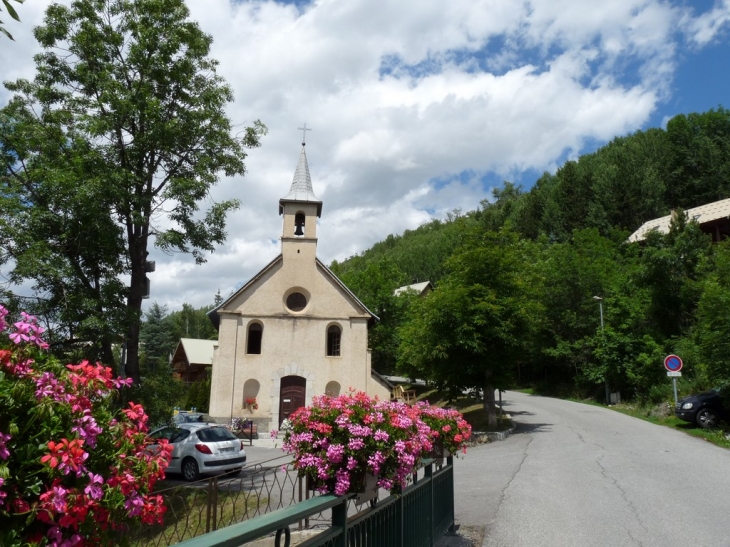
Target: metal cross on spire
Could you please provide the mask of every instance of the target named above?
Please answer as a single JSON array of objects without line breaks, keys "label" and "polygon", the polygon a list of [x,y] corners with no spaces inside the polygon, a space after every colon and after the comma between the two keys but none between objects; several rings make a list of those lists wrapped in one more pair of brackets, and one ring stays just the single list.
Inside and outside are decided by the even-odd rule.
[{"label": "metal cross on spire", "polygon": [[303,127],[297,128],[298,130],[302,130],[303,132],[303,136],[302,145],[305,146],[305,143],[306,131],[310,131],[313,129],[307,127],[305,122]]}]

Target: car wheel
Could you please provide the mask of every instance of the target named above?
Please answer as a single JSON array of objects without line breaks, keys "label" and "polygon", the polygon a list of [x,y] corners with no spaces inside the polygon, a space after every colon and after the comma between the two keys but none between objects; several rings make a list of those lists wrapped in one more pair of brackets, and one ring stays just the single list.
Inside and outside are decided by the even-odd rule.
[{"label": "car wheel", "polygon": [[698,425],[706,429],[710,429],[716,427],[718,423],[718,415],[716,411],[710,408],[704,408],[699,410],[696,416],[696,421]]},{"label": "car wheel", "polygon": [[194,481],[198,479],[200,475],[198,465],[196,461],[192,458],[187,458],[183,463],[182,468],[182,472],[183,476],[186,481],[190,482]]},{"label": "car wheel", "polygon": [[226,476],[231,477],[235,477],[239,475],[242,471],[242,468],[237,468],[226,472]]}]

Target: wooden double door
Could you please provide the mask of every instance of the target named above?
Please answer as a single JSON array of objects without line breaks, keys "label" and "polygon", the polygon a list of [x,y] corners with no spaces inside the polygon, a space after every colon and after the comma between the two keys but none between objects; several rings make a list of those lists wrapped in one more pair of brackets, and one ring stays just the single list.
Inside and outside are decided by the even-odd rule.
[{"label": "wooden double door", "polygon": [[299,408],[305,406],[306,398],[306,379],[299,376],[286,376],[281,378],[280,389],[279,425],[295,411]]}]

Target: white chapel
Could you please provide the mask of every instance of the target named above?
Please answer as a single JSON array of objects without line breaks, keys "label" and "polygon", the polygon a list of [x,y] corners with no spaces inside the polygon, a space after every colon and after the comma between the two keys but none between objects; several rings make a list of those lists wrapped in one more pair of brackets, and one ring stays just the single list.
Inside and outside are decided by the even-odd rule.
[{"label": "white chapel", "polygon": [[279,214],[283,216],[280,254],[234,294],[208,314],[218,327],[218,344],[213,357],[209,414],[216,422],[225,422],[237,416],[253,420],[261,431],[279,428],[282,421],[299,407],[309,405],[314,395],[338,395],[352,388],[386,400],[390,397],[389,386],[379,375],[371,370],[371,354],[368,348],[368,326],[378,319],[317,257],[317,219],[322,214],[322,202],[314,196],[305,150],[304,142],[290,190],[279,202]]}]

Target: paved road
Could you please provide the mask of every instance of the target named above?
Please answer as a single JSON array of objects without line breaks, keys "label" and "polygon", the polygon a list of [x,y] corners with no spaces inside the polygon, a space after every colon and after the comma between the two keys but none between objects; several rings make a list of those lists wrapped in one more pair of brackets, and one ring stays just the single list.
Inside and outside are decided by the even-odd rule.
[{"label": "paved road", "polygon": [[470,449],[466,457],[455,461],[457,523],[466,529],[484,527],[484,547],[606,546],[675,547],[730,547],[730,452],[684,434],[605,409],[577,403],[507,392],[505,408],[518,423],[518,433],[506,440]]}]

